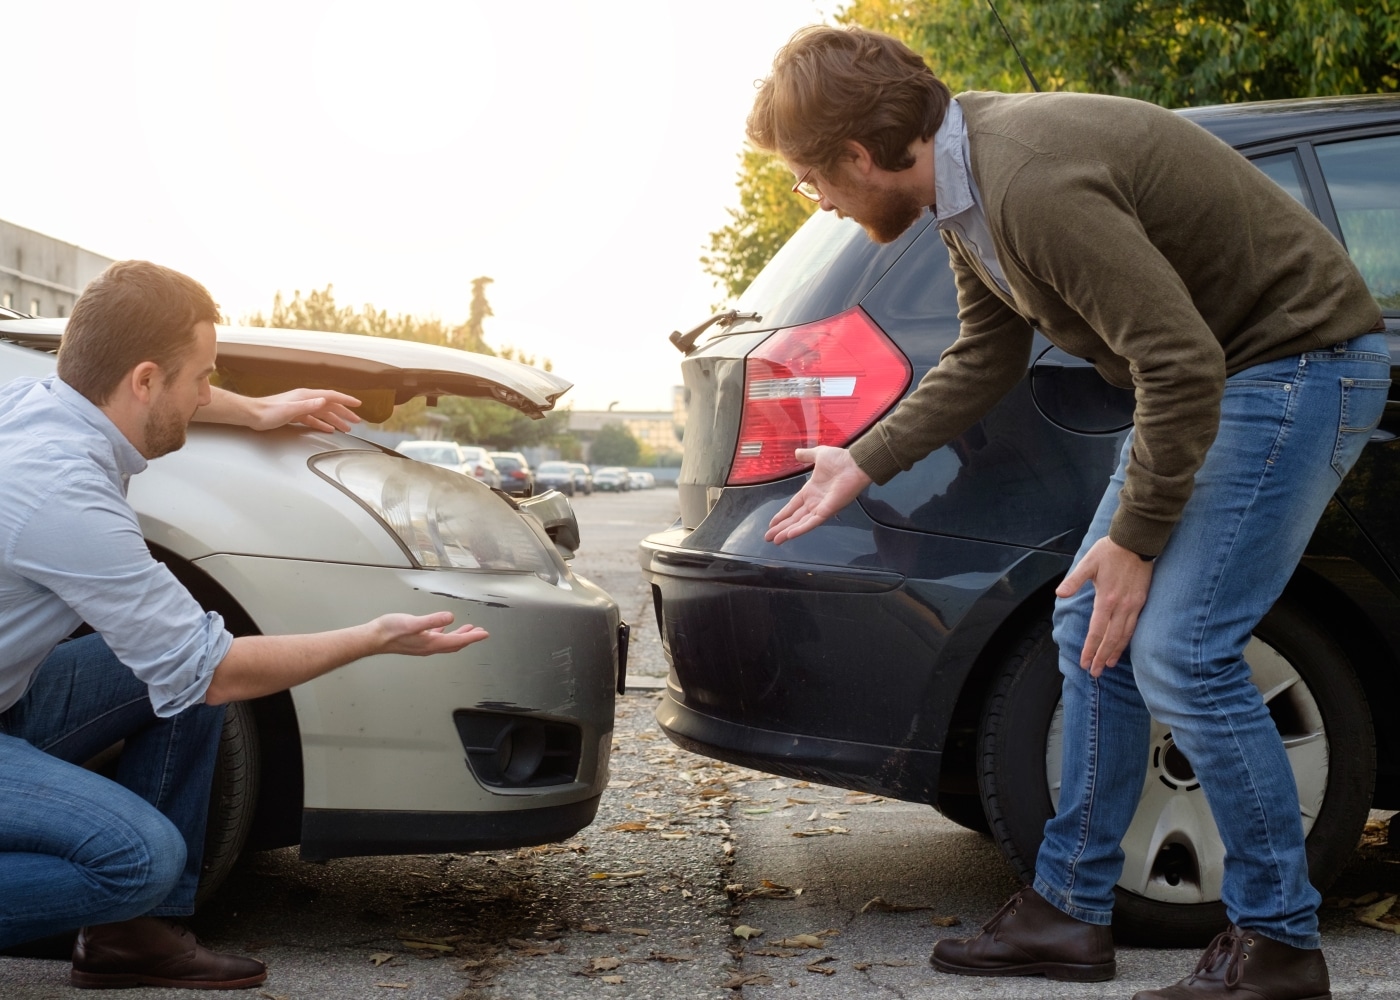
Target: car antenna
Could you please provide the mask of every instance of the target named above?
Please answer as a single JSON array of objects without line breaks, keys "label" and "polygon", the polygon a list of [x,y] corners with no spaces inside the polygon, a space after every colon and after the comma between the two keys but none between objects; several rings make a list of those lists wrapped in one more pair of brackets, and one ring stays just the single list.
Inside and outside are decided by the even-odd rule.
[{"label": "car antenna", "polygon": [[1016,55],[1031,84],[1033,91],[1040,93],[1041,89],[995,6],[994,0],[988,0],[988,4],[997,21]]}]

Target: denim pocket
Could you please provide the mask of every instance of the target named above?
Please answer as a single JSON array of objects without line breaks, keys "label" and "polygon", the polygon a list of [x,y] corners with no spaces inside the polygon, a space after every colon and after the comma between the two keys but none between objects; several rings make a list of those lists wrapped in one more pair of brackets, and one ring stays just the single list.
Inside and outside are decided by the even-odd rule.
[{"label": "denim pocket", "polygon": [[1332,458],[1332,467],[1339,476],[1344,477],[1355,462],[1373,430],[1378,424],[1383,413],[1390,384],[1390,379],[1341,378],[1339,431]]}]

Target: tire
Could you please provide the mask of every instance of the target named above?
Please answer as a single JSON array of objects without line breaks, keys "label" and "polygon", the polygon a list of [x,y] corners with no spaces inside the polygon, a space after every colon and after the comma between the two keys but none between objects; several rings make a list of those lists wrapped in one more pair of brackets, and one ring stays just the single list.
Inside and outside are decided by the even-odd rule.
[{"label": "tire", "polygon": [[[1375,781],[1375,739],[1365,694],[1345,654],[1323,629],[1296,607],[1280,601],[1262,620],[1245,655],[1289,749],[1303,813],[1311,881],[1324,892],[1354,854],[1369,812]],[[1124,838],[1125,872],[1116,890],[1114,933],[1118,941],[1168,947],[1198,947],[1228,923],[1219,895],[1219,876],[1224,850],[1212,821],[1176,823],[1171,842],[1155,850],[1157,820],[1175,805],[1173,816],[1210,815],[1188,765],[1182,780],[1156,762],[1169,761],[1170,734],[1154,719],[1148,767],[1138,813]],[[1020,879],[1031,882],[1044,825],[1055,809],[1050,775],[1058,775],[1061,749],[1059,660],[1047,619],[1040,621],[1000,666],[985,704],[979,734],[979,787],[992,834]],[[1329,751],[1328,733],[1347,744]],[[1180,808],[1189,803],[1202,807],[1198,811]]]},{"label": "tire", "polygon": [[233,702],[227,706],[211,791],[201,875],[196,897],[197,908],[209,899],[231,872],[246,842],[257,804],[260,779],[260,748],[254,715],[248,702]]}]

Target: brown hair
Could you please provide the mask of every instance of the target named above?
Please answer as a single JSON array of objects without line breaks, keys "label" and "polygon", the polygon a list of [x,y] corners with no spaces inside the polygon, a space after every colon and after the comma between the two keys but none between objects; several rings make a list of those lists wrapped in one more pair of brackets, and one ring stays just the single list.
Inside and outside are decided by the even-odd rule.
[{"label": "brown hair", "polygon": [[951,97],[948,87],[934,75],[919,55],[894,37],[856,27],[840,28],[818,25],[800,29],[776,55],[771,75],[762,81],[747,123],[747,136],[755,147],[820,170],[830,169],[842,156],[846,140],[855,140],[870,151],[877,166],[890,171],[905,170],[915,162],[908,148],[915,141],[932,137],[942,121]]},{"label": "brown hair", "polygon": [[194,327],[201,322],[217,323],[221,312],[206,289],[195,280],[179,272],[145,261],[121,261],[113,263],[88,285],[75,304],[60,345],[57,367],[59,377],[95,404],[104,405],[122,378],[141,362],[157,363],[166,377],[178,372],[194,342]]}]

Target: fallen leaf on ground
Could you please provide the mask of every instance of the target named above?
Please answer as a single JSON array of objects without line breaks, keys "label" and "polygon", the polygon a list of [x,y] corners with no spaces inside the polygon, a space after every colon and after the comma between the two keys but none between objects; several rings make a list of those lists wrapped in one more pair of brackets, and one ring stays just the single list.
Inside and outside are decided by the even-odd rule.
[{"label": "fallen leaf on ground", "polygon": [[624,977],[620,975],[607,975],[599,977],[604,984],[616,985],[624,983],[625,981]]},{"label": "fallen leaf on ground", "polygon": [[616,824],[604,829],[614,832],[640,832],[644,831],[648,828],[648,824],[644,822],[631,821]]},{"label": "fallen leaf on ground", "polygon": [[395,956],[390,953],[375,953],[368,958],[376,967],[381,966],[392,960]]},{"label": "fallen leaf on ground", "polygon": [[812,949],[819,949],[824,948],[824,941],[815,934],[797,934],[771,943],[774,947],[785,948]]},{"label": "fallen leaf on ground", "polygon": [[810,830],[794,831],[792,836],[801,838],[849,834],[849,829],[838,826],[830,826],[825,828]]},{"label": "fallen leaf on ground", "polygon": [[590,874],[589,878],[593,880],[620,879],[627,879],[641,877],[648,873],[644,870],[635,870],[637,871],[614,873],[616,872],[595,872]]},{"label": "fallen leaf on ground", "polygon": [[734,973],[729,980],[722,984],[721,988],[738,990],[747,985],[752,985],[756,986],[769,985],[773,982],[772,977],[765,973],[760,972],[756,973]]},{"label": "fallen leaf on ground", "polygon": [[537,956],[557,953],[561,951],[564,945],[563,941],[544,942],[540,941],[532,941],[513,938],[508,938],[506,943],[513,949],[519,951],[528,956]]},{"label": "fallen leaf on ground", "polygon": [[621,964],[621,960],[615,957],[609,956],[599,957],[591,959],[591,967],[592,971],[610,971],[619,968]]},{"label": "fallen leaf on ground", "polygon": [[602,925],[590,923],[584,923],[579,926],[579,930],[586,933],[609,933],[609,929],[607,925]]},{"label": "fallen leaf on ground", "polygon": [[267,999],[265,1000],[290,1000],[289,996],[276,994],[266,991],[260,991],[258,995]]},{"label": "fallen leaf on ground", "polygon": [[690,832],[678,832],[662,833],[658,839],[675,841],[686,840],[690,839]]},{"label": "fallen leaf on ground", "polygon": [[733,929],[732,934],[736,937],[747,940],[762,934],[763,930],[747,925],[739,925]]},{"label": "fallen leaf on ground", "polygon": [[824,956],[809,963],[805,966],[807,971],[827,976],[833,975],[838,970],[833,966],[824,963],[830,963],[836,960],[834,956]]},{"label": "fallen leaf on ground", "polygon": [[457,951],[453,945],[434,942],[430,941],[408,940],[402,940],[402,944],[407,948],[419,951],[432,951],[442,953],[451,953]]},{"label": "fallen leaf on ground", "polygon": [[623,927],[618,929],[618,933],[624,933],[639,936],[648,936],[652,933],[649,929],[638,927]]},{"label": "fallen leaf on ground", "polygon": [[861,907],[860,913],[865,913],[873,911],[882,912],[911,912],[931,909],[932,907],[908,904],[892,903],[877,895]]},{"label": "fallen leaf on ground", "polygon": [[954,915],[936,916],[932,917],[930,923],[935,926],[946,927],[951,927],[959,925],[961,921],[959,917]]},{"label": "fallen leaf on ground", "polygon": [[797,956],[800,952],[792,950],[785,950],[773,948],[765,948],[763,949],[749,949],[746,954],[753,956],[784,958],[791,958]]},{"label": "fallen leaf on ground", "polygon": [[652,960],[667,963],[677,963],[681,962],[692,961],[695,956],[691,955],[681,955],[662,953],[654,951],[648,956]]},{"label": "fallen leaf on ground", "polygon": [[1390,895],[1356,912],[1356,920],[1365,925],[1400,934],[1400,916],[1391,912],[1398,898],[1394,895]]}]

